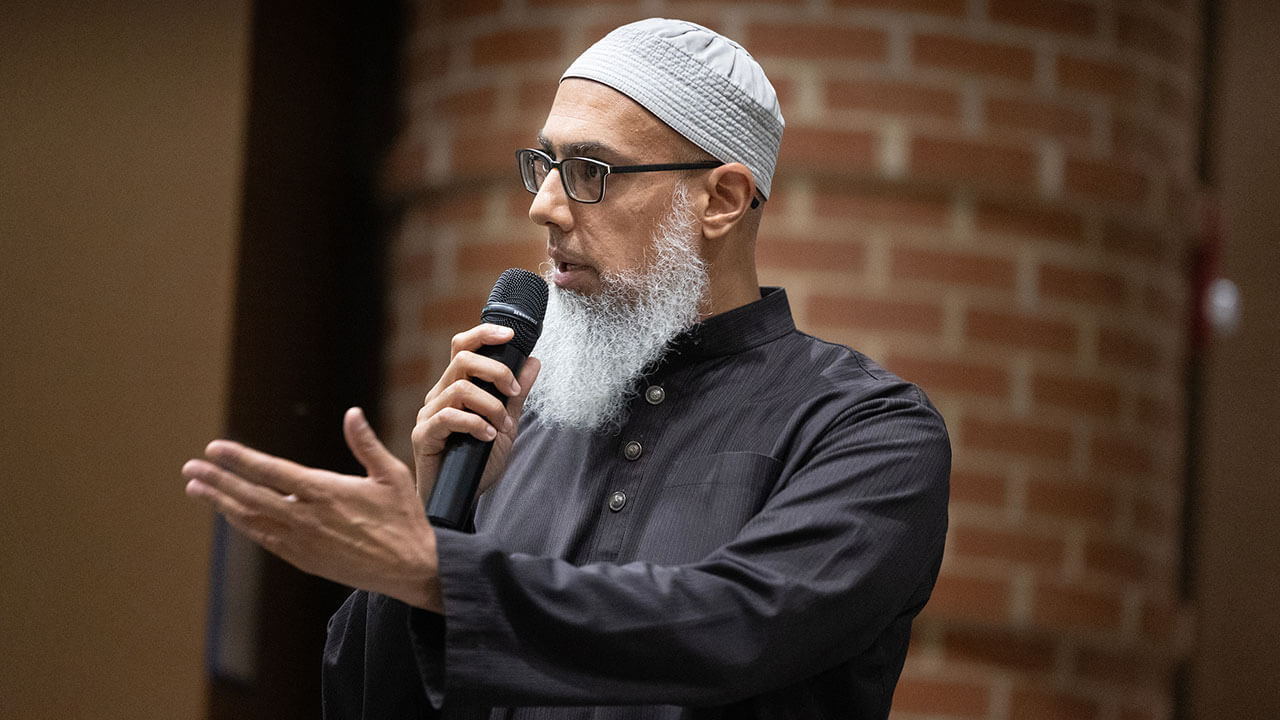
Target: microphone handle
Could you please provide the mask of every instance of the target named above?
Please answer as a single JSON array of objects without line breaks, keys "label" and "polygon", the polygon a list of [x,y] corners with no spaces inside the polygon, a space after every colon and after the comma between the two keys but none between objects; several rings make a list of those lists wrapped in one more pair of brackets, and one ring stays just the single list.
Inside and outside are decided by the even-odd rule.
[{"label": "microphone handle", "polygon": [[[426,513],[433,526],[465,531],[470,525],[476,495],[494,442],[480,440],[469,434],[455,432],[448,437],[436,482],[426,506]],[[500,361],[517,375],[527,357],[510,343],[480,347],[475,353]],[[491,383],[473,379],[472,382],[505,404],[508,398]]]}]

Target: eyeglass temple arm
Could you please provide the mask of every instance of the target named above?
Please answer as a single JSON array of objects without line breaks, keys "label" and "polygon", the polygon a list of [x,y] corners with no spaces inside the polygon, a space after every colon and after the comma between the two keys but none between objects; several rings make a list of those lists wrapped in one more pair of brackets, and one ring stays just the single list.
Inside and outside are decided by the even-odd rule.
[{"label": "eyeglass temple arm", "polygon": [[648,172],[713,168],[725,164],[718,161],[706,161],[694,163],[678,163],[620,166],[609,166],[609,173],[627,173]]}]

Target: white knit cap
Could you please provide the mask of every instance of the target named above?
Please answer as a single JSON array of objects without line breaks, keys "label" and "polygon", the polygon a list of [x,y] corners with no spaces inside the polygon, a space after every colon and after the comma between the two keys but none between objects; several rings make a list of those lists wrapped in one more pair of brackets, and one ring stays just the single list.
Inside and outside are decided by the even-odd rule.
[{"label": "white knit cap", "polygon": [[561,78],[583,78],[600,82],[630,97],[700,148],[723,162],[740,162],[749,167],[761,196],[768,197],[784,126],[784,122],[774,89],[759,64],[737,43],[705,27],[682,20],[651,18],[619,27],[594,44],[571,64]]}]

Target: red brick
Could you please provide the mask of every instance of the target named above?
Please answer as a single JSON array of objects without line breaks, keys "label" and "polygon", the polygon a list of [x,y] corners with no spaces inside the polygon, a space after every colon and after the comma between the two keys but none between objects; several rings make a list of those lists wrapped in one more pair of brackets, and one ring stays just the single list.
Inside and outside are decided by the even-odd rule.
[{"label": "red brick", "polygon": [[1133,512],[1134,526],[1140,531],[1149,535],[1162,536],[1168,536],[1175,524],[1173,513],[1165,502],[1159,499],[1139,498],[1135,503]]},{"label": "red brick", "polygon": [[462,121],[474,121],[474,119],[491,115],[496,107],[496,92],[493,87],[485,86],[480,86],[454,92],[444,98],[436,104],[438,114],[443,117],[455,123]]},{"label": "red brick", "polygon": [[1171,29],[1152,14],[1129,10],[1122,10],[1117,14],[1116,27],[1116,38],[1121,48],[1142,53],[1179,67],[1189,66],[1193,57],[1193,45]]},{"label": "red brick", "polygon": [[1144,603],[1140,615],[1140,627],[1144,637],[1160,645],[1168,646],[1176,640],[1179,624],[1177,607],[1169,603],[1156,600],[1149,600]]},{"label": "red brick", "polygon": [[816,59],[837,60],[842,62],[857,61],[881,61],[887,57],[888,37],[884,31],[876,28],[833,25],[829,23],[800,24],[796,23],[752,23],[748,28],[746,46],[756,58],[780,57],[791,59]]},{"label": "red brick", "polygon": [[885,366],[898,375],[921,386],[927,393],[942,392],[1003,399],[1008,397],[1009,389],[1008,373],[1004,368],[967,359],[934,359],[915,356],[892,356],[885,359]]},{"label": "red brick", "polygon": [[1092,123],[1089,113],[1076,107],[1050,101],[1003,97],[991,97],[986,100],[985,118],[990,127],[1028,131],[1046,136],[1077,140],[1085,140],[1090,138]]},{"label": "red brick", "polygon": [[1111,127],[1113,154],[1117,159],[1140,162],[1146,160],[1152,160],[1163,163],[1168,163],[1173,159],[1174,151],[1165,135],[1158,125],[1127,115],[1119,115],[1113,121]]},{"label": "red brick", "polygon": [[892,278],[902,280],[918,279],[966,287],[984,287],[996,289],[1013,290],[1016,285],[1016,269],[1012,259],[938,250],[925,250],[898,245],[890,250],[890,273]]},{"label": "red brick", "polygon": [[966,140],[916,136],[911,143],[909,167],[913,177],[956,181],[966,184],[1024,189],[1035,184],[1037,176],[1037,159],[1035,153],[1023,147]]},{"label": "red brick", "polygon": [[824,185],[814,192],[813,205],[822,218],[855,219],[861,221],[915,225],[941,228],[949,223],[950,199],[945,195],[897,187],[884,191],[865,188],[843,188]]},{"label": "red brick", "polygon": [[952,620],[969,620],[1001,624],[1008,622],[1011,590],[1009,580],[961,575],[944,571],[940,574],[928,604],[928,611],[932,614]]},{"label": "red brick", "polygon": [[967,0],[830,0],[830,4],[836,8],[880,9],[901,13],[918,13],[960,18],[964,17],[967,12]]},{"label": "red brick", "polygon": [[411,284],[431,279],[434,273],[436,256],[432,251],[423,251],[410,254],[397,258],[390,269],[397,283]]},{"label": "red brick", "polygon": [[1017,314],[974,308],[966,313],[965,324],[968,337],[979,342],[1009,347],[1049,351],[1066,354],[1075,353],[1079,343],[1079,330],[1070,322],[1031,315]]},{"label": "red brick", "polygon": [[1008,720],[1098,720],[1101,711],[1098,703],[1091,699],[1056,691],[1034,689],[1023,686],[1014,689],[1011,695]]},{"label": "red brick", "polygon": [[1130,101],[1135,97],[1139,83],[1137,75],[1131,66],[1111,62],[1094,60],[1066,55],[1057,58],[1056,71],[1059,86],[1065,89],[1106,96],[1114,100]]},{"label": "red brick", "polygon": [[[414,205],[421,211],[424,223],[434,227],[444,224],[468,225],[480,221],[484,216],[484,192],[474,189],[464,189],[450,188],[448,192],[434,193]],[[511,163],[514,167],[514,155]]]},{"label": "red brick", "polygon": [[1117,510],[1116,490],[1112,485],[1093,482],[1066,481],[1034,478],[1027,482],[1025,503],[1027,510],[1031,515],[1062,518],[1108,526],[1113,523]]},{"label": "red brick", "polygon": [[559,29],[551,27],[525,28],[501,31],[478,37],[472,43],[471,61],[474,66],[481,67],[527,63],[534,61],[555,59],[561,55],[562,35]]},{"label": "red brick", "polygon": [[553,78],[551,79],[527,79],[520,87],[517,93],[517,99],[518,109],[523,113],[536,113],[539,119],[548,112],[554,100],[559,83]]},{"label": "red brick", "polygon": [[1021,673],[1049,673],[1054,669],[1056,661],[1056,646],[1049,637],[1027,635],[1013,630],[991,629],[977,629],[948,628],[943,639],[944,659],[948,665],[955,663],[973,664]]},{"label": "red brick", "polygon": [[1102,246],[1106,252],[1113,254],[1155,262],[1164,258],[1166,251],[1166,245],[1172,245],[1172,242],[1167,243],[1155,228],[1125,221],[1111,220],[1104,225],[1102,237]]},{"label": "red brick", "polygon": [[1162,360],[1162,354],[1159,347],[1155,344],[1134,336],[1133,332],[1109,327],[1104,327],[1099,330],[1098,349],[1098,359],[1106,365],[1149,371],[1159,367]]},{"label": "red brick", "polygon": [[516,241],[495,243],[469,243],[460,245],[456,253],[457,271],[462,273],[473,272],[488,274],[496,277],[507,268],[518,267],[536,269],[541,262],[546,259],[546,249],[544,244],[530,241]]},{"label": "red brick", "polygon": [[877,138],[873,132],[836,130],[802,127],[792,127],[787,129],[780,149],[778,166],[789,172],[800,170],[816,170],[826,172],[836,169],[848,173],[864,172],[871,173],[877,170]]},{"label": "red brick", "polygon": [[950,532],[947,551],[956,557],[993,560],[1037,566],[1047,569],[1060,569],[1064,563],[1065,540],[1021,530],[1001,530],[956,524]]},{"label": "red brick", "polygon": [[432,382],[434,381],[429,360],[425,358],[415,358],[415,359],[394,363],[390,365],[387,378],[390,385],[394,387],[409,388],[421,388],[424,395]]},{"label": "red brick", "polygon": [[1133,543],[1108,539],[1091,538],[1086,542],[1084,550],[1085,565],[1088,570],[1124,580],[1139,582],[1149,578],[1149,560]]},{"label": "red brick", "polygon": [[1119,630],[1123,614],[1122,600],[1118,592],[1089,589],[1073,585],[1043,582],[1035,588],[1033,604],[1033,617],[1036,622],[1052,628],[1101,631],[1112,632]]},{"label": "red brick", "polygon": [[425,184],[425,170],[427,163],[427,150],[419,141],[401,137],[393,146],[383,161],[380,180],[383,191],[390,195],[408,195]]},{"label": "red brick", "polygon": [[756,254],[757,262],[761,267],[854,273],[862,271],[866,264],[866,246],[857,240],[819,241],[773,237],[758,241]]},{"label": "red brick", "polygon": [[979,232],[1044,238],[1074,245],[1082,244],[1084,239],[1084,223],[1078,214],[1055,208],[1027,203],[986,201],[978,203],[975,212],[976,225]]},{"label": "red brick", "polygon": [[1178,407],[1173,400],[1164,396],[1148,395],[1139,395],[1137,416],[1140,423],[1146,427],[1157,428],[1165,428],[1178,425],[1182,422]]},{"label": "red brick", "polygon": [[595,7],[605,4],[613,4],[618,5],[625,4],[629,0],[526,0],[530,6],[534,8],[555,7]]},{"label": "red brick", "polygon": [[1181,84],[1160,77],[1155,82],[1155,86],[1157,106],[1170,117],[1179,121],[1191,119],[1195,108],[1192,97],[1183,88]]},{"label": "red brick", "polygon": [[980,505],[992,508],[1001,509],[1007,506],[1009,501],[1008,487],[1004,478],[997,475],[976,471],[953,469],[950,478],[951,501],[953,505],[958,503]]},{"label": "red brick", "polygon": [[967,449],[975,449],[1047,460],[1065,462],[1071,457],[1072,436],[1069,430],[1059,427],[1034,424],[1030,421],[1010,420],[998,420],[971,415],[963,417],[960,427],[961,446]]},{"label": "red brick", "polygon": [[1033,405],[1065,410],[1094,418],[1114,418],[1118,411],[1121,394],[1120,389],[1108,381],[1087,377],[1066,375],[1062,373],[1044,374],[1037,373],[1032,379],[1031,388]]},{"label": "red brick", "polygon": [[1129,651],[1120,651],[1088,647],[1084,647],[1076,655],[1075,665],[1077,673],[1083,678],[1110,685],[1124,685],[1136,689],[1163,689],[1172,683],[1173,670],[1151,654]]},{"label": "red brick", "polygon": [[509,177],[512,184],[519,185],[514,154],[516,149],[528,147],[534,133],[527,130],[512,129],[499,131],[491,129],[467,127],[461,130],[451,149],[451,165],[455,180],[473,179],[479,177],[490,178],[496,175],[505,178]]},{"label": "red brick", "polygon": [[1126,286],[1123,276],[1112,272],[1047,264],[1040,267],[1038,275],[1038,287],[1040,295],[1047,299],[1064,300],[1089,304],[1117,310],[1124,306],[1127,296]]},{"label": "red brick", "polygon": [[909,332],[931,335],[940,333],[943,320],[942,308],[935,304],[878,299],[859,297],[842,297],[818,294],[812,297],[807,305],[807,317],[810,323],[825,326],[838,326],[880,331]]},{"label": "red brick", "polygon": [[444,76],[448,68],[448,52],[442,47],[429,47],[406,53],[402,61],[405,78],[405,84],[406,88],[425,87],[430,87],[440,78]]},{"label": "red brick", "polygon": [[1174,292],[1159,286],[1151,286],[1142,289],[1140,296],[1140,307],[1150,316],[1163,322],[1168,326],[1174,326],[1184,321],[1186,306]]},{"label": "red brick", "polygon": [[1062,0],[1037,0],[1031,3],[1024,0],[988,0],[988,15],[990,19],[998,22],[1051,32],[1057,34],[1070,34],[1088,36],[1094,34],[1097,28],[1097,11],[1093,6],[1077,2],[1069,2]]},{"label": "red brick", "polygon": [[954,90],[909,83],[875,79],[837,79],[826,83],[826,104],[829,109],[838,110],[852,109],[880,113],[897,114],[913,119],[920,117],[938,117],[955,120],[959,118],[961,113],[960,94]]},{"label": "red brick", "polygon": [[967,74],[1027,81],[1034,79],[1035,58],[1031,49],[1023,46],[979,41],[951,35],[921,33],[915,36],[912,51],[915,64],[920,67],[958,71]]},{"label": "red brick", "polygon": [[1149,705],[1133,705],[1135,706],[1123,707],[1119,710],[1118,720],[1155,720],[1166,716],[1155,708]]},{"label": "red brick", "polygon": [[904,675],[899,681],[893,697],[893,707],[896,712],[914,713],[943,716],[950,718],[986,718],[990,704],[990,689],[989,684],[971,681],[949,680],[909,675]]},{"label": "red brick", "polygon": [[429,301],[422,310],[420,317],[421,321],[419,330],[455,333],[473,326],[484,303],[485,297],[478,295],[473,296],[456,296],[441,298]]},{"label": "red brick", "polygon": [[1122,436],[1107,434],[1099,434],[1092,439],[1090,447],[1091,465],[1093,469],[1140,476],[1147,475],[1152,471],[1153,465],[1152,451],[1149,443]]},{"label": "red brick", "polygon": [[1068,192],[1097,200],[1109,202],[1119,201],[1133,205],[1143,202],[1147,197],[1149,190],[1148,178],[1136,167],[1112,162],[1087,160],[1076,158],[1068,158],[1064,164],[1064,188]]},{"label": "red brick", "polygon": [[466,2],[454,1],[448,1],[440,3],[436,6],[442,8],[445,19],[455,20],[486,15],[496,14],[501,8],[503,0],[467,0]]}]

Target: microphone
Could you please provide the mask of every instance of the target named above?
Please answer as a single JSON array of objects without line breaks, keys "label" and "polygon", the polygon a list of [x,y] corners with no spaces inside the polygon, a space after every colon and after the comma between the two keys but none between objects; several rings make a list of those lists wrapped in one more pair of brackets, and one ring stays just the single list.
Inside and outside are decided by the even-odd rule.
[{"label": "microphone", "polygon": [[[513,339],[503,345],[484,345],[476,353],[500,361],[517,375],[540,335],[548,298],[548,286],[540,276],[523,269],[513,268],[505,271],[496,282],[481,313],[481,321],[512,328],[515,332]],[[480,440],[469,434],[454,432],[447,439],[438,477],[426,506],[426,514],[433,525],[462,531],[469,524],[476,495],[493,443]],[[504,403],[509,399],[490,382],[472,379],[474,383]]]}]

